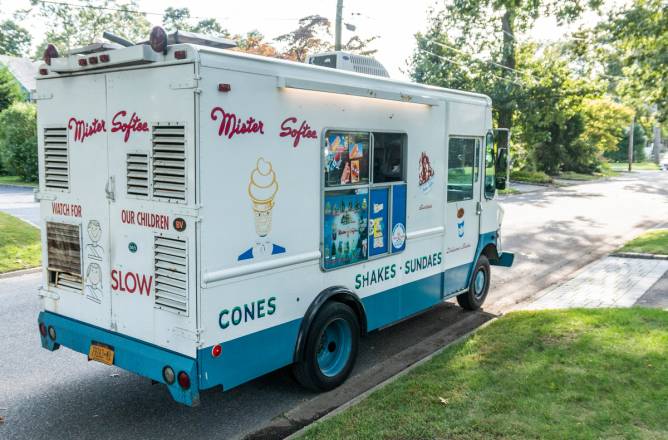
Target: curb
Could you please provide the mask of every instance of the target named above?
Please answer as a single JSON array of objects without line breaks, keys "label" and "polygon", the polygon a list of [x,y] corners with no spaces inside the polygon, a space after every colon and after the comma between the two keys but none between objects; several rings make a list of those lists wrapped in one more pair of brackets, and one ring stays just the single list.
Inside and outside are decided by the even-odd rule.
[{"label": "curb", "polygon": [[19,270],[2,273],[0,273],[0,279],[3,279],[17,277],[29,274],[36,273],[40,272],[43,269],[40,267],[35,267],[33,268],[23,269]]},{"label": "curb", "polygon": [[611,257],[626,258],[651,259],[654,260],[668,260],[668,255],[658,254],[635,253],[631,252],[621,252],[617,253],[610,254]]},{"label": "curb", "polygon": [[293,440],[305,433],[309,428],[330,418],[331,418],[366,399],[369,395],[380,389],[390,384],[427,362],[431,360],[449,347],[471,337],[478,331],[484,328],[497,320],[499,316],[495,316],[474,329],[462,335],[423,358],[415,362],[391,377],[383,381],[326,414],[286,437],[285,440]]}]

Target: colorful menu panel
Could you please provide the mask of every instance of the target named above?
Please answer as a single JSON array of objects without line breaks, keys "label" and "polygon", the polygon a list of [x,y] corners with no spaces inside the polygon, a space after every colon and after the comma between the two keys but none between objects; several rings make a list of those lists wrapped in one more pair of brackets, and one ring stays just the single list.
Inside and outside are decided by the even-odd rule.
[{"label": "colorful menu panel", "polygon": [[356,192],[346,191],[329,192],[325,194],[324,219],[324,269],[330,269],[366,260],[368,253],[368,209],[369,195],[367,190],[360,190]]},{"label": "colorful menu panel", "polygon": [[325,145],[325,184],[327,187],[351,185],[366,184],[369,180],[369,159],[370,137],[368,133],[328,132],[326,136]]},{"label": "colorful menu panel", "polygon": [[369,232],[369,257],[382,254],[388,252],[389,236],[388,225],[389,205],[388,207],[389,188],[373,188],[370,193]]}]

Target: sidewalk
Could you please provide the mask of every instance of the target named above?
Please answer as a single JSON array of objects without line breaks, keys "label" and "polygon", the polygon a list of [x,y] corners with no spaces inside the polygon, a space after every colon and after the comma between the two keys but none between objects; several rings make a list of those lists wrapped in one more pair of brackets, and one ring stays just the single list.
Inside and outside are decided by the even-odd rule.
[{"label": "sidewalk", "polygon": [[638,258],[625,258],[609,256],[592,263],[578,271],[574,277],[558,286],[549,288],[537,294],[532,302],[518,305],[514,310],[528,310],[551,309],[583,307],[588,308],[611,307],[630,307],[635,305],[647,307],[668,308],[668,260],[662,260]]}]

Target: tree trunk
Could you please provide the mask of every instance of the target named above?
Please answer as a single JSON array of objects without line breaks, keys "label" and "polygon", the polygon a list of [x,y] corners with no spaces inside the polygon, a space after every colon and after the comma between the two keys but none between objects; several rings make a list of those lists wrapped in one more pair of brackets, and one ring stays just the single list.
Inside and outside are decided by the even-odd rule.
[{"label": "tree trunk", "polygon": [[[516,63],[516,51],[514,35],[514,27],[515,13],[507,8],[502,18],[503,41],[502,55],[500,64],[511,69],[515,69]],[[503,128],[512,129],[513,121],[514,108],[511,95],[512,85],[509,81],[514,80],[514,73],[504,68],[500,75],[508,79],[506,86],[507,93],[503,102],[497,102],[499,128]],[[499,148],[507,147],[507,139],[504,138],[499,140]]]}]

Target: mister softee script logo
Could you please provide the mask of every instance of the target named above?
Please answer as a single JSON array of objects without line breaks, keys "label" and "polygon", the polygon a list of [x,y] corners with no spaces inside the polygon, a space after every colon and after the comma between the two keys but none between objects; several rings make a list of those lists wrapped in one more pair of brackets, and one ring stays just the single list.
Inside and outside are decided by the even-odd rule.
[{"label": "mister softee script logo", "polygon": [[[128,120],[127,116],[128,112],[124,110],[120,110],[113,116],[111,124],[111,133],[115,133],[119,132],[123,134],[123,140],[125,144],[129,141],[131,133],[136,132],[149,132],[148,122],[143,121],[134,111]],[[68,129],[73,132],[73,141],[82,143],[87,139],[99,133],[107,132],[106,120],[95,118],[89,121],[72,117],[68,121]]]}]

